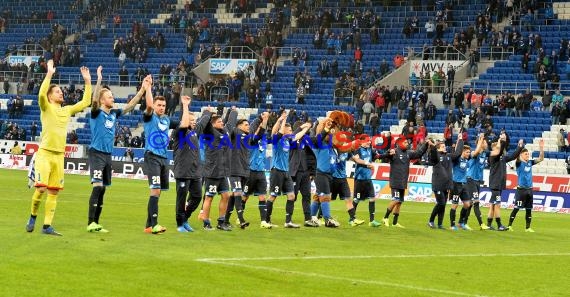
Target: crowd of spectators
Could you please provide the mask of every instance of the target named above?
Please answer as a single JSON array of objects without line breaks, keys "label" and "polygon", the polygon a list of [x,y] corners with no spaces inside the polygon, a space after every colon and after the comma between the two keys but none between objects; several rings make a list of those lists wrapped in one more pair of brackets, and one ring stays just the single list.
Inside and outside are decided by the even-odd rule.
[{"label": "crowd of spectators", "polygon": [[114,40],[113,49],[114,55],[118,58],[121,65],[125,65],[125,59],[127,58],[133,63],[145,63],[148,56],[148,48],[146,40],[147,30],[143,24],[135,21],[132,26],[131,30],[126,37],[120,37]]},{"label": "crowd of spectators", "polygon": [[133,136],[131,131],[128,126],[124,126],[118,125],[116,129],[115,137],[114,146],[119,147],[126,147],[139,148],[144,147],[144,133],[140,136]]},{"label": "crowd of spectators", "polygon": [[7,104],[7,108],[9,119],[17,119],[22,117],[22,113],[24,112],[24,101],[20,95],[16,95],[14,96],[8,100]]},{"label": "crowd of spectators", "polygon": [[21,140],[23,141],[27,140],[26,137],[27,133],[25,129],[24,129],[16,123],[14,122],[4,121],[0,120],[0,139],[13,140]]}]

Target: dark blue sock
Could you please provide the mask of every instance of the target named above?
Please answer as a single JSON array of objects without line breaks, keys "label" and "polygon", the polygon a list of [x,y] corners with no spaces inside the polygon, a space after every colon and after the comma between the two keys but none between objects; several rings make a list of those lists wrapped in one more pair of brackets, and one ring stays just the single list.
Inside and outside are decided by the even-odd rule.
[{"label": "dark blue sock", "polygon": [[327,220],[331,218],[331,213],[330,202],[326,201],[321,203],[321,208],[324,219]]}]

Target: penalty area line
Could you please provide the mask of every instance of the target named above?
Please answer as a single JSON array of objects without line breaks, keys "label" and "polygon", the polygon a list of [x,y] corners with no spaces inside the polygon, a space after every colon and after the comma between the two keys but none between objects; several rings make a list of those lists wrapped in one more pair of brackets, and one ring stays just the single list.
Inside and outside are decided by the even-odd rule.
[{"label": "penalty area line", "polygon": [[315,273],[281,269],[272,267],[266,267],[228,261],[218,261],[207,259],[197,259],[196,261],[210,264],[219,265],[239,267],[256,270],[261,270],[283,274],[291,274],[330,280],[365,284],[404,289],[428,292],[456,296],[466,296],[479,297],[484,295],[473,294],[432,288],[422,287],[404,284],[400,284],[392,282],[387,282],[375,280],[366,280],[341,277],[327,275]]}]

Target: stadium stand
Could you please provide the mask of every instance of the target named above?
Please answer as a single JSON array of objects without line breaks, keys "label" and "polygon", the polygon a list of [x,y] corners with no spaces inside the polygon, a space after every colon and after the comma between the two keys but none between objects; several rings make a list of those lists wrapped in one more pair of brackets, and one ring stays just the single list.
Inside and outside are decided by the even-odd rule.
[{"label": "stadium stand", "polygon": [[[435,1],[435,7],[412,7],[404,5],[382,6],[339,6],[336,1],[319,1],[317,6],[304,8],[294,5],[283,6],[283,2],[270,3],[258,1],[243,11],[220,2],[206,7],[186,7],[186,1],[118,1],[121,5],[102,16],[105,25],[80,22],[81,9],[71,9],[76,1],[64,1],[42,2],[37,11],[56,11],[52,21],[10,20],[6,31],[0,39],[0,48],[8,49],[23,42],[25,36],[40,40],[51,32],[54,23],[58,23],[71,32],[84,31],[78,40],[82,52],[81,63],[93,69],[103,64],[105,75],[104,82],[113,86],[118,83],[119,61],[112,51],[117,38],[129,36],[135,22],[140,22],[147,32],[147,36],[163,35],[166,41],[164,50],[148,47],[148,56],[145,62],[136,62],[127,58],[125,65],[129,71],[130,86],[137,85],[136,68],[141,67],[156,75],[164,63],[176,67],[182,60],[192,67],[201,46],[211,48],[230,44],[230,38],[218,39],[216,33],[227,29],[230,35],[244,40],[248,33],[255,36],[262,30],[266,30],[275,19],[284,16],[283,43],[278,49],[280,56],[275,78],[271,82],[274,109],[280,107],[305,112],[311,118],[324,117],[327,111],[337,109],[348,111],[358,118],[358,112],[352,103],[370,83],[367,74],[373,69],[379,73],[381,61],[386,60],[390,70],[394,70],[393,59],[396,54],[408,57],[410,48],[420,48],[433,42],[427,35],[424,26],[426,22],[437,17],[437,11],[443,9],[445,1]],[[354,48],[342,47],[340,52],[328,53],[327,48],[315,48],[313,41],[318,22],[303,19],[307,15],[322,17],[329,13],[335,17],[342,13],[341,21],[331,23],[328,32],[344,36],[354,33],[357,25],[362,33],[360,47],[363,53],[361,74],[353,73],[357,87],[348,102],[334,97],[337,77],[322,77],[317,71],[322,60],[337,60],[340,74],[354,72]],[[540,86],[533,74],[523,72],[520,64],[524,56],[516,51],[505,60],[497,60],[493,66],[466,85],[494,95],[509,91],[516,95],[529,89],[534,96],[539,95]],[[527,28],[524,18],[513,17],[512,24],[500,29],[504,32],[518,30],[525,39],[530,34],[540,34],[545,54],[558,49],[562,41],[570,39],[564,26],[568,25],[570,3],[553,1],[554,18],[549,20],[546,8],[538,8],[532,26]],[[500,112],[494,116],[495,130],[505,129],[510,130],[512,139],[522,138],[536,149],[535,139],[542,137],[549,139],[547,158],[563,159],[566,155],[558,151],[553,142],[559,126],[552,125],[549,112],[525,112],[522,117],[513,119]],[[486,1],[478,0],[467,3],[451,1],[453,21],[448,23],[442,37],[444,41],[451,42],[456,34],[460,34],[474,24],[478,14],[487,12]],[[195,41],[191,48],[187,50],[187,33],[179,28],[199,24],[204,19],[208,20],[211,39]],[[22,95],[25,103],[23,118],[14,120],[28,131],[32,121],[38,120],[39,113],[34,95]],[[311,76],[312,82],[304,104],[295,103],[297,96],[294,75],[305,71]],[[382,114],[378,130],[400,132],[404,122],[398,119],[396,107]],[[77,131],[80,144],[88,143],[90,138],[87,113],[76,116],[76,123],[70,126]],[[433,120],[425,121],[427,130],[438,136],[443,132],[447,111],[439,109]],[[256,113],[261,109],[249,107],[244,89],[237,101],[224,103],[226,107],[234,105],[243,109],[243,117]],[[58,66],[60,82],[78,81],[77,67]],[[141,116],[138,112],[120,119],[119,124],[134,130],[140,126]],[[27,2],[7,0],[13,15],[21,18],[29,13],[24,8]],[[568,83],[566,63],[567,57],[560,57],[555,71],[560,75],[560,86]],[[355,23],[351,16],[365,13],[380,17],[371,24]],[[308,57],[306,63],[295,63],[292,56],[296,48],[305,49]],[[8,115],[4,111],[11,96],[2,94],[0,120],[8,120]],[[206,106],[217,103],[193,100],[192,111],[199,111]],[[405,38],[404,30],[413,22],[417,23],[418,31]],[[480,51],[486,53],[491,52],[491,46],[486,41]],[[379,36],[377,44],[371,36],[372,30],[378,30]],[[478,130],[474,128],[467,131],[470,138],[476,137]],[[127,98],[115,98],[119,106],[127,102]],[[503,19],[493,13],[490,18],[496,23]],[[562,87],[562,94],[567,96],[568,88]],[[117,14],[121,19],[120,23],[114,24]],[[370,127],[366,126],[363,131],[371,133]],[[88,38],[90,33],[95,34],[96,39]],[[529,59],[535,61],[537,51]],[[188,87],[197,83],[190,80]],[[471,110],[465,110],[467,118]],[[259,89],[264,90],[265,81]],[[259,54],[262,48],[255,48]]]}]

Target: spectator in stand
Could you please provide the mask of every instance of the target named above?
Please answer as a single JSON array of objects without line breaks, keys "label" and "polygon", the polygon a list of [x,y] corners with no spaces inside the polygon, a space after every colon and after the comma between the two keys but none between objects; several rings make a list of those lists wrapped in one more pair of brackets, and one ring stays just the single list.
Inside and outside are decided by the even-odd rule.
[{"label": "spectator in stand", "polygon": [[471,51],[469,57],[469,68],[468,75],[471,77],[476,77],[478,74],[478,63],[480,59],[478,50],[476,49],[471,49]]},{"label": "spectator in stand", "polygon": [[67,143],[74,144],[78,144],[78,135],[77,135],[75,130],[72,130],[72,131],[68,133],[67,138]]},{"label": "spectator in stand", "polygon": [[363,125],[368,125],[371,113],[374,111],[374,107],[370,101],[366,100],[366,101],[362,107],[363,117]]},{"label": "spectator in stand", "polygon": [[455,108],[459,108],[459,107],[463,108],[464,106],[465,99],[465,95],[462,90],[461,88],[458,88],[456,92],[453,95]]},{"label": "spectator in stand", "polygon": [[481,108],[484,114],[493,114],[493,101],[490,95],[486,94],[484,90],[481,96],[482,98]]},{"label": "spectator in stand", "polygon": [[295,103],[301,104],[305,104],[304,97],[305,99],[305,87],[303,84],[299,84],[296,91],[296,99]]},{"label": "spectator in stand", "polygon": [[394,66],[396,69],[400,67],[405,61],[403,56],[398,53],[394,56],[393,61]]},{"label": "spectator in stand", "polygon": [[15,141],[14,145],[10,150],[10,154],[15,155],[21,155],[22,153],[22,149],[19,145],[17,141]]},{"label": "spectator in stand", "polygon": [[565,141],[565,130],[561,128],[557,136],[557,145],[560,153],[561,152],[565,152],[567,147]]},{"label": "spectator in stand", "polygon": [[34,141],[35,141],[35,136],[36,138],[37,134],[38,127],[35,121],[33,121],[30,128],[31,134],[31,139],[29,140]]},{"label": "spectator in stand", "polygon": [[533,100],[530,105],[531,111],[542,111],[543,109],[543,103],[536,98],[533,98]]},{"label": "spectator in stand", "polygon": [[5,32],[7,25],[7,19],[3,17],[0,17],[0,33],[5,33]]},{"label": "spectator in stand", "polygon": [[450,88],[445,88],[445,89],[442,94],[442,100],[444,107],[444,109],[449,109],[451,105],[452,96]]},{"label": "spectator in stand", "polygon": [[403,96],[402,95],[398,102],[398,108],[397,115],[399,120],[400,120],[404,119],[405,111],[408,107],[409,103],[405,97]]},{"label": "spectator in stand", "polygon": [[120,26],[122,19],[121,21],[121,16],[119,14],[115,14],[113,18],[114,28],[118,28]]},{"label": "spectator in stand", "polygon": [[441,76],[442,72],[436,71],[435,70],[432,76],[432,85],[433,87],[432,92],[439,93],[441,93],[440,88],[440,86],[442,82],[445,78],[442,78]]},{"label": "spectator in stand", "polygon": [[455,73],[455,69],[453,65],[449,64],[447,70],[447,88],[452,89],[453,89],[454,85]]},{"label": "spectator in stand", "polygon": [[548,90],[542,98],[542,102],[545,111],[550,111],[550,107],[552,103],[552,97],[553,93],[552,90]]},{"label": "spectator in stand", "polygon": [[134,148],[140,148],[143,143],[143,142],[139,136],[136,136],[131,139],[131,141],[130,146]]},{"label": "spectator in stand", "polygon": [[426,37],[431,39],[432,38],[434,37],[435,25],[433,19],[429,19],[426,23],[424,27],[426,31]]},{"label": "spectator in stand", "polygon": [[16,95],[13,100],[14,117],[19,118],[21,118],[23,110],[24,110],[24,101],[21,97],[20,95]]},{"label": "spectator in stand", "polygon": [[566,158],[566,162],[567,174],[570,174],[570,153]]},{"label": "spectator in stand", "polygon": [[305,69],[305,66],[308,59],[308,54],[306,48],[303,48],[300,54],[299,61],[300,65],[299,63],[301,69]]},{"label": "spectator in stand", "polygon": [[410,86],[414,87],[418,86],[419,82],[419,81],[418,77],[417,77],[415,72],[412,71],[411,75],[410,73],[409,83],[410,81]]},{"label": "spectator in stand", "polygon": [[125,159],[125,162],[133,162],[134,156],[134,155],[133,151],[129,148],[128,147],[125,151],[124,155]]},{"label": "spectator in stand", "polygon": [[301,53],[301,49],[298,47],[297,47],[293,50],[292,57],[292,62],[294,66],[298,66],[299,60]]},{"label": "spectator in stand", "polygon": [[453,144],[453,124],[448,124],[450,125],[446,125],[444,130],[443,131],[443,137],[445,140],[445,146],[448,150],[451,149],[451,145]]},{"label": "spectator in stand", "polygon": [[6,77],[4,77],[3,82],[3,89],[5,94],[8,94],[9,92],[10,86],[9,79]]},{"label": "spectator in stand", "polygon": [[556,125],[560,123],[560,116],[562,113],[563,109],[559,102],[556,102],[553,107],[551,113],[552,121],[552,125]]},{"label": "spectator in stand", "polygon": [[385,76],[390,71],[389,66],[386,60],[384,59],[383,59],[380,65],[380,76]]},{"label": "spectator in stand", "polygon": [[125,66],[122,66],[118,73],[119,77],[119,82],[120,86],[126,86],[130,83],[128,83],[129,79],[129,73]]},{"label": "spectator in stand", "polygon": [[[319,63],[317,71],[318,71],[322,78],[323,77],[328,77],[329,73],[329,64],[328,62],[324,57],[323,60]],[[336,59],[335,60],[336,62]]]},{"label": "spectator in stand", "polygon": [[378,114],[374,113],[372,113],[369,123],[369,124],[371,128],[371,135],[373,136],[377,134],[379,123],[380,125],[380,120]]},{"label": "spectator in stand", "polygon": [[437,108],[430,100],[426,108],[426,120],[431,120],[435,119],[435,117],[437,113]]},{"label": "spectator in stand", "polygon": [[118,57],[119,65],[120,67],[124,67],[126,60],[126,55],[124,51],[122,49]]},{"label": "spectator in stand", "polygon": [[383,95],[383,92],[377,92],[375,99],[376,114],[380,117],[382,116],[382,112],[383,112],[386,106],[386,101]]},{"label": "spectator in stand", "polygon": [[449,109],[451,110],[448,110],[448,114],[446,118],[445,123],[446,125],[450,125],[454,126],[457,121],[456,117],[453,110]]},{"label": "spectator in stand", "polygon": [[486,115],[482,122],[482,126],[484,129],[488,129],[489,127],[493,128],[494,124],[490,114],[486,114]]},{"label": "spectator in stand", "polygon": [[552,97],[552,102],[553,104],[560,103],[561,106],[564,100],[564,96],[561,93],[560,89],[558,89]]},{"label": "spectator in stand", "polygon": [[[360,47],[356,47],[355,51],[354,52],[354,59],[357,63],[358,64],[362,63],[363,53]],[[360,66],[359,68],[361,68]]]}]

